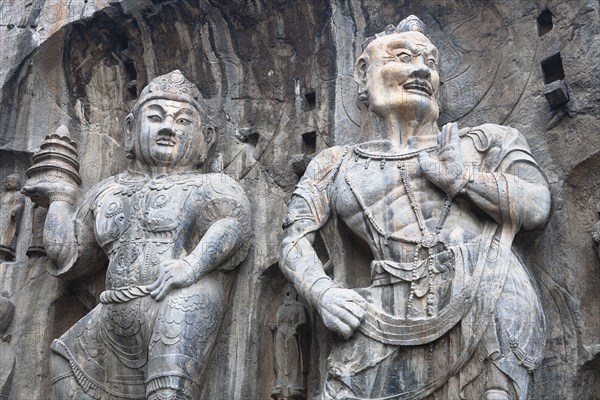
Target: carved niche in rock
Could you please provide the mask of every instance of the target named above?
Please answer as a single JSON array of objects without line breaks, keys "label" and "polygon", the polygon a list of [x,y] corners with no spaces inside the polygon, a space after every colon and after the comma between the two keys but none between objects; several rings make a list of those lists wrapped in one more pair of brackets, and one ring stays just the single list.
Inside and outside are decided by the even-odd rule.
[{"label": "carved niche in rock", "polygon": [[108,258],[106,289],[100,296],[100,304],[52,344],[52,366],[54,398],[169,399],[199,399],[201,375],[216,341],[224,311],[225,294],[219,275],[236,267],[245,257],[250,245],[250,205],[242,188],[232,179],[222,174],[201,173],[198,168],[204,163],[214,139],[214,130],[209,124],[200,91],[177,70],[152,80],[144,90],[124,124],[126,148],[131,162],[127,170],[98,184],[84,194],[80,194],[76,146],[68,137],[68,130],[63,127],[47,138],[28,173],[29,179],[23,191],[37,203],[49,207],[44,226],[44,246],[48,256],[57,267],[50,272],[60,278],[72,279],[95,273],[104,264],[100,260]]},{"label": "carved niche in rock", "polygon": [[[328,369],[322,392],[322,399],[419,399],[435,396],[446,399],[526,399],[531,385],[531,372],[540,364],[545,341],[545,323],[540,301],[524,265],[512,249],[513,237],[521,229],[535,229],[546,221],[550,208],[550,195],[543,172],[539,169],[523,136],[513,128],[489,124],[461,129],[452,123],[438,129],[439,63],[438,50],[423,33],[423,23],[413,15],[370,39],[354,67],[362,110],[362,137],[386,138],[350,146],[333,147],[319,153],[308,167],[294,193],[284,223],[285,234],[281,249],[281,269],[301,294],[318,312],[327,328],[339,334],[328,357]],[[374,259],[364,266],[348,255],[353,251],[345,238],[350,234],[368,244]],[[326,242],[334,276],[327,275],[314,248],[316,234]],[[357,278],[366,270],[371,283],[361,284]]]},{"label": "carved niche in rock", "polygon": [[16,253],[16,248],[20,225],[21,220],[25,203],[25,196],[19,192],[20,186],[20,177],[16,174],[11,174],[6,177],[5,182],[5,187],[6,191],[0,197],[0,260],[11,261],[15,259]]},{"label": "carved niche in rock", "polygon": [[276,380],[275,386],[272,391],[271,397],[277,400],[299,400],[306,399],[306,387],[308,335],[307,315],[303,304],[297,300],[297,292],[291,287],[287,292],[283,303],[278,309],[275,322],[271,327],[273,334],[273,357]]}]

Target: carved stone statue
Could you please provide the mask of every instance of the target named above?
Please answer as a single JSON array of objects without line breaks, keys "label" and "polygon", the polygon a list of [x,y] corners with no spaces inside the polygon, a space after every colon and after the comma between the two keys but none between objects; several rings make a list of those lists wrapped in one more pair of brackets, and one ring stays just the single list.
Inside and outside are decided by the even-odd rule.
[{"label": "carved stone statue", "polygon": [[43,229],[47,211],[48,210],[34,203],[33,208],[31,228],[31,234],[30,243],[27,249],[26,254],[29,258],[36,258],[45,256],[46,254],[43,242]]},{"label": "carved stone statue", "polygon": [[276,323],[272,325],[274,349],[274,369],[276,377],[276,384],[272,391],[271,397],[277,400],[299,400],[306,399],[306,390],[305,375],[307,371],[305,366],[306,358],[307,335],[306,331],[307,323],[306,312],[303,304],[298,301],[295,289],[291,289],[287,292],[283,303],[277,310]]},{"label": "carved stone statue", "polygon": [[5,182],[5,186],[6,192],[0,196],[0,260],[5,260],[9,261],[14,260],[21,219],[23,212],[25,201],[25,196],[19,192],[20,186],[20,177],[16,174],[11,174],[6,177]]},{"label": "carved stone statue", "polygon": [[[333,344],[322,394],[324,399],[526,399],[531,383],[531,372],[540,364],[545,340],[545,322],[539,299],[526,268],[512,249],[512,240],[519,229],[536,229],[547,220],[551,204],[546,178],[535,161],[523,136],[513,128],[490,124],[460,129],[454,122],[438,130],[439,99],[438,50],[423,33],[423,23],[413,15],[370,40],[355,66],[355,78],[359,85],[359,99],[362,104],[362,137],[379,139],[348,147],[333,147],[321,152],[311,163],[294,192],[284,223],[285,235],[281,249],[281,270],[318,312],[326,326],[341,337]],[[370,264],[356,264],[348,237],[367,243],[373,257]],[[324,240],[333,268],[332,277],[326,273],[314,247],[317,234]],[[366,270],[371,282],[357,286],[356,275]]]},{"label": "carved stone statue", "polygon": [[[52,274],[62,278],[71,279],[94,273],[104,266],[102,260],[108,258],[106,289],[100,296],[101,303],[52,344],[53,395],[58,399],[149,399],[154,400],[199,399],[201,375],[214,346],[224,312],[225,292],[219,275],[238,266],[245,257],[251,242],[249,202],[242,188],[232,179],[222,174],[201,173],[197,168],[203,165],[214,139],[214,130],[208,122],[200,91],[177,70],[152,80],[144,90],[124,124],[126,147],[131,163],[126,171],[107,179],[80,196],[71,155],[74,148],[63,129],[48,138],[54,145],[41,147],[47,155],[38,159],[40,168],[32,167],[24,192],[41,204],[49,204],[44,230],[44,243],[48,257],[57,265]],[[43,179],[52,173],[62,179]]]}]

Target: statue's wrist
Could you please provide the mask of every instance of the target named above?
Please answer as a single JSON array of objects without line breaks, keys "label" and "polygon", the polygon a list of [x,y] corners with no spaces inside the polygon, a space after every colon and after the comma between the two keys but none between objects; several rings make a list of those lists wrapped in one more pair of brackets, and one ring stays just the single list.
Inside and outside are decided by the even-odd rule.
[{"label": "statue's wrist", "polygon": [[312,305],[318,308],[321,305],[322,299],[326,292],[330,289],[336,286],[334,282],[327,276],[322,276],[315,280],[310,286],[307,291],[307,296]]},{"label": "statue's wrist", "polygon": [[187,278],[190,284],[194,283],[198,281],[201,275],[201,269],[199,260],[192,254],[191,254],[181,260],[187,264],[186,273]]},{"label": "statue's wrist", "polygon": [[465,195],[468,184],[474,182],[474,172],[470,167],[461,177],[453,187],[448,194],[452,198],[456,197],[459,193]]},{"label": "statue's wrist", "polygon": [[76,197],[75,193],[72,193],[64,191],[52,191],[47,193],[48,201],[51,203],[61,201],[68,203],[74,206]]}]

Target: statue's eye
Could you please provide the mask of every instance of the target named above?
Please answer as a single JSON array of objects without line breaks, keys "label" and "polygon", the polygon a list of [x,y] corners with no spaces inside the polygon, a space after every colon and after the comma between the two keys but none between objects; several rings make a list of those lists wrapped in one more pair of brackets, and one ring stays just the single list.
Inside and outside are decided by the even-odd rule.
[{"label": "statue's eye", "polygon": [[405,63],[407,63],[411,62],[412,57],[410,54],[403,52],[401,53],[400,53],[395,57],[399,58],[397,59]]},{"label": "statue's eye", "polygon": [[434,69],[436,68],[436,64],[434,59],[431,59],[427,60],[427,65],[430,69]]},{"label": "statue's eye", "polygon": [[162,122],[162,118],[158,115],[149,115],[148,118],[150,121],[158,123]]},{"label": "statue's eye", "polygon": [[189,119],[185,118],[178,118],[176,121],[177,124],[186,125],[192,124],[191,123],[191,121]]}]

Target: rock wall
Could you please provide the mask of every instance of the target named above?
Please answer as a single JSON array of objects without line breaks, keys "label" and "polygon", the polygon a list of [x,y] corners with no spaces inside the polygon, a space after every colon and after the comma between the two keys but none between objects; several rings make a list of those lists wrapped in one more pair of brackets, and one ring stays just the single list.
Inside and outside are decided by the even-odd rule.
[{"label": "rock wall", "polygon": [[[600,27],[599,4],[596,0],[523,2],[514,0],[474,1],[432,1],[320,0],[300,2],[254,0],[200,1],[11,0],[0,3],[0,176],[24,172],[43,137],[65,123],[79,144],[82,179],[85,189],[126,166],[121,124],[141,89],[152,78],[179,67],[200,89],[208,101],[218,135],[214,165],[242,183],[254,207],[254,245],[247,260],[231,276],[232,294],[222,334],[205,377],[204,399],[268,399],[274,383],[270,324],[286,293],[286,281],[277,268],[280,222],[290,195],[310,156],[334,144],[352,144],[360,140],[353,66],[365,38],[413,13],[425,22],[432,40],[442,53],[442,123],[454,121],[465,127],[487,122],[514,126],[524,134],[551,184],[553,203],[551,220],[542,230],[518,235],[515,244],[537,282],[550,328],[544,363],[535,373],[535,397],[546,399],[600,399],[600,392],[600,266],[590,233],[597,218],[596,205],[600,199]],[[49,392],[48,361],[49,343],[94,306],[104,283],[101,275],[85,281],[62,282],[48,274],[46,258],[28,259],[25,254],[32,232],[24,228],[19,238],[17,261],[0,264],[1,282],[17,309],[9,332],[17,360],[11,399],[46,399]],[[324,355],[323,342],[314,340],[311,352],[309,393],[318,393]],[[565,83],[570,101],[553,108],[544,95],[544,87],[558,79]],[[313,315],[313,331],[319,336],[324,329]],[[31,228],[31,207],[22,224]]]}]

